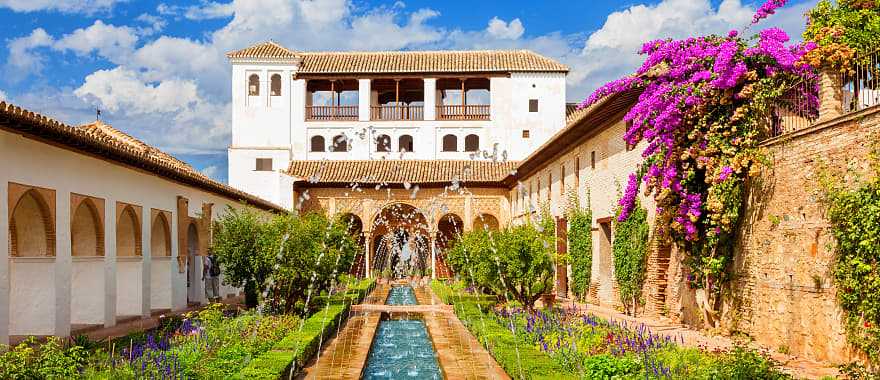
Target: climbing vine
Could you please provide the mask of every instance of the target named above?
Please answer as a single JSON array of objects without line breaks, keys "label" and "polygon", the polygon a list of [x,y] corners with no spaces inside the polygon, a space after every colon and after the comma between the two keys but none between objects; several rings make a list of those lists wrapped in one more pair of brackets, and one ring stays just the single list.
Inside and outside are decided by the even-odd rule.
[{"label": "climbing vine", "polygon": [[568,233],[569,247],[569,251],[568,255],[572,268],[572,282],[571,286],[574,293],[579,299],[584,299],[588,292],[590,284],[592,261],[592,212],[590,207],[589,194],[587,192],[587,199],[585,207],[581,209],[576,193],[569,198],[568,219],[569,229]]},{"label": "climbing vine", "polygon": [[[648,57],[635,74],[609,83],[596,90],[581,106],[585,107],[613,95],[638,89],[641,93],[637,102],[624,117],[630,126],[623,137],[627,144],[634,146],[645,140],[644,163],[631,177],[620,203],[619,221],[624,222],[636,208],[636,198],[642,184],[646,192],[654,195],[660,238],[673,240],[686,255],[686,261],[692,272],[691,285],[699,291],[700,306],[707,324],[715,326],[722,288],[727,282],[727,268],[731,261],[734,241],[742,213],[744,188],[749,177],[756,176],[765,160],[758,144],[769,128],[768,121],[776,108],[783,107],[801,114],[816,115],[818,106],[817,88],[801,85],[805,79],[816,78],[813,69],[802,62],[803,55],[815,47],[814,43],[788,45],[789,36],[778,27],[760,31],[756,39],[741,38],[736,30],[725,36],[714,35],[676,40],[658,40],[645,43],[640,52]],[[784,1],[770,0],[759,9],[755,22],[774,12]]]},{"label": "climbing vine", "polygon": [[827,172],[822,173],[821,180],[825,203],[828,208],[828,216],[831,226],[831,232],[836,240],[836,255],[833,272],[836,283],[839,302],[846,315],[845,327],[851,344],[866,353],[872,363],[880,363],[880,257],[878,253],[880,249],[880,142],[875,142],[873,151],[869,156],[871,177],[867,179],[852,172],[847,175],[832,175]]},{"label": "climbing vine", "polygon": [[840,0],[834,3],[828,0],[822,0],[811,10],[807,14],[809,21],[803,35],[804,39],[810,41],[815,41],[818,47],[805,55],[804,60],[815,68],[826,64],[840,71],[849,71],[853,66],[853,60],[860,54],[867,58],[865,54],[880,48],[877,37],[880,33],[880,1],[874,0]]},{"label": "climbing vine", "polygon": [[620,299],[629,315],[634,315],[637,306],[640,302],[642,286],[645,278],[646,263],[649,245],[649,228],[646,211],[637,200],[636,205],[625,219],[617,221],[614,225],[614,238],[612,246],[615,278],[618,285]]}]

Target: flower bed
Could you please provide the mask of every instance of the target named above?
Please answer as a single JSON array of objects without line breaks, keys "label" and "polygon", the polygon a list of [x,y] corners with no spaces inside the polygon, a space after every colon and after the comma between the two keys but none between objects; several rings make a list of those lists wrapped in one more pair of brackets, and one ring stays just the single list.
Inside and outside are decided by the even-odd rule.
[{"label": "flower bed", "polygon": [[515,336],[512,331],[492,317],[491,308],[495,303],[494,298],[455,290],[441,281],[435,280],[431,284],[433,292],[446,303],[453,304],[456,315],[468,329],[492,355],[501,367],[514,378],[543,379],[570,379],[573,375],[551,359],[547,354],[538,350],[530,343],[519,337]]},{"label": "flower bed", "polygon": [[738,346],[728,352],[707,352],[699,349],[680,346],[682,338],[659,335],[651,332],[645,325],[603,319],[576,309],[551,309],[539,310],[531,313],[521,308],[498,308],[491,315],[496,322],[506,324],[508,328],[516,330],[518,336],[551,358],[566,370],[579,374],[582,378],[646,378],[669,379],[784,379],[790,377],[778,369],[776,363],[751,350]]}]

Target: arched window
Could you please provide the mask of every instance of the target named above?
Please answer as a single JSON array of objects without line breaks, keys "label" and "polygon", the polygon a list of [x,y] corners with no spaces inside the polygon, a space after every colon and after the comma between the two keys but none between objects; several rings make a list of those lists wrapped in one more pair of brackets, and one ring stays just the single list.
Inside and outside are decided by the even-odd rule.
[{"label": "arched window", "polygon": [[457,144],[457,136],[450,134],[443,136],[442,143],[442,151],[447,152],[454,152],[458,151]]},{"label": "arched window", "polygon": [[478,136],[474,134],[470,134],[465,137],[465,151],[470,152],[474,152],[479,151],[479,136]]},{"label": "arched window", "polygon": [[377,137],[376,142],[376,152],[391,152],[391,139],[388,135],[382,134]]},{"label": "arched window", "polygon": [[403,135],[399,137],[399,151],[402,152],[413,152],[414,150],[413,137],[409,135]]},{"label": "arched window", "polygon": [[250,74],[248,81],[248,96],[259,96],[260,89],[259,76],[256,74]]},{"label": "arched window", "polygon": [[271,76],[270,87],[270,95],[273,96],[280,96],[281,94],[281,75],[276,73]]},{"label": "arched window", "polygon": [[132,206],[125,206],[117,221],[116,238],[116,251],[117,257],[122,257],[141,256],[141,242],[140,225],[139,220]]},{"label": "arched window", "polygon": [[338,135],[333,138],[333,143],[331,147],[332,152],[348,152],[348,139],[343,135]]},{"label": "arched window", "polygon": [[165,256],[171,256],[171,238],[169,225],[165,215],[160,212],[156,215],[151,228],[151,253],[152,257]]},{"label": "arched window", "polygon": [[11,256],[24,257],[54,256],[55,252],[54,227],[48,204],[37,190],[28,190],[19,200],[13,210],[9,225]]},{"label": "arched window", "polygon": [[71,229],[72,251],[72,256],[104,256],[103,232],[103,228],[97,208],[91,199],[84,199],[77,207],[72,218]]},{"label": "arched window", "polygon": [[313,152],[325,152],[325,140],[323,136],[315,136],[311,137],[310,147],[310,151]]}]

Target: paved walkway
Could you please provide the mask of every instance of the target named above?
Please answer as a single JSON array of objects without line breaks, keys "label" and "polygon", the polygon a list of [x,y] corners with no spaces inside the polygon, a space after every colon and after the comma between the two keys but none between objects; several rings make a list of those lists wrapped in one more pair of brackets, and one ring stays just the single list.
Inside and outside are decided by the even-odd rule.
[{"label": "paved walkway", "polygon": [[[670,322],[649,317],[630,317],[614,309],[590,304],[567,302],[559,302],[559,306],[576,307],[584,313],[589,313],[607,319],[624,320],[644,324],[655,333],[685,340],[683,345],[711,350],[724,350],[732,348],[735,343],[733,339],[724,336],[710,335],[703,331],[693,329],[684,324],[674,324]],[[753,343],[748,345],[765,353],[782,364],[785,371],[798,378],[818,379],[827,376],[836,378],[840,374],[836,367],[830,367],[825,364],[789,355],[784,354]]]},{"label": "paved walkway", "polygon": [[497,379],[508,380],[509,378],[491,356],[476,340],[455,316],[451,307],[443,304],[427,287],[414,287],[415,292],[419,305],[397,306],[383,305],[392,286],[381,283],[365,300],[363,304],[353,306],[351,317],[335,338],[329,341],[318,358],[308,365],[299,378],[312,379],[359,379],[367,360],[374,335],[384,313],[392,315],[411,314],[416,313],[424,320],[435,349],[440,366],[446,379]]}]

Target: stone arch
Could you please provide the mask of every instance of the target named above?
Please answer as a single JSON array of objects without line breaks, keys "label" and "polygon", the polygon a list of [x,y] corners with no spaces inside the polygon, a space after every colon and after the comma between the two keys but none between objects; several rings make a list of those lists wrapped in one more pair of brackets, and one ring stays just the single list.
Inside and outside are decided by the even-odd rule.
[{"label": "stone arch", "polygon": [[447,278],[452,276],[452,272],[446,263],[445,258],[447,249],[451,248],[457,238],[463,233],[464,229],[463,219],[455,213],[447,213],[437,220],[437,228],[435,244],[437,251],[437,278]]},{"label": "stone arch", "polygon": [[73,215],[71,224],[72,256],[104,256],[104,232],[101,213],[93,200],[89,198],[84,198],[76,208]]},{"label": "stone arch", "polygon": [[333,137],[332,142],[330,149],[331,152],[349,152],[348,139],[345,135],[340,134]]},{"label": "stone arch", "polygon": [[167,256],[171,256],[171,233],[170,224],[164,212],[158,212],[153,219],[151,229],[151,257]]},{"label": "stone arch", "polygon": [[117,257],[130,257],[142,255],[141,234],[140,222],[134,207],[130,205],[124,205],[117,220],[116,233],[116,251]]},{"label": "stone arch", "polygon": [[410,204],[401,202],[389,202],[379,209],[372,219],[371,228],[372,236],[369,237],[373,243],[370,262],[372,271],[379,274],[384,269],[394,268],[394,262],[404,257],[391,249],[396,246],[398,248],[405,246],[410,248],[406,251],[416,254],[414,262],[418,268],[425,267],[430,260],[430,250],[426,243],[429,229],[429,218],[422,210]]},{"label": "stone arch", "polygon": [[498,231],[500,227],[500,223],[496,217],[492,215],[487,213],[483,213],[474,218],[473,224],[473,228],[480,228],[491,231]]},{"label": "stone arch", "polygon": [[412,136],[407,134],[403,134],[398,139],[398,151],[403,152],[414,152],[414,142]]},{"label": "stone arch", "polygon": [[18,257],[39,257],[55,255],[55,228],[51,210],[49,204],[41,193],[32,188],[25,191],[15,204],[9,222],[10,248],[11,256]]}]

